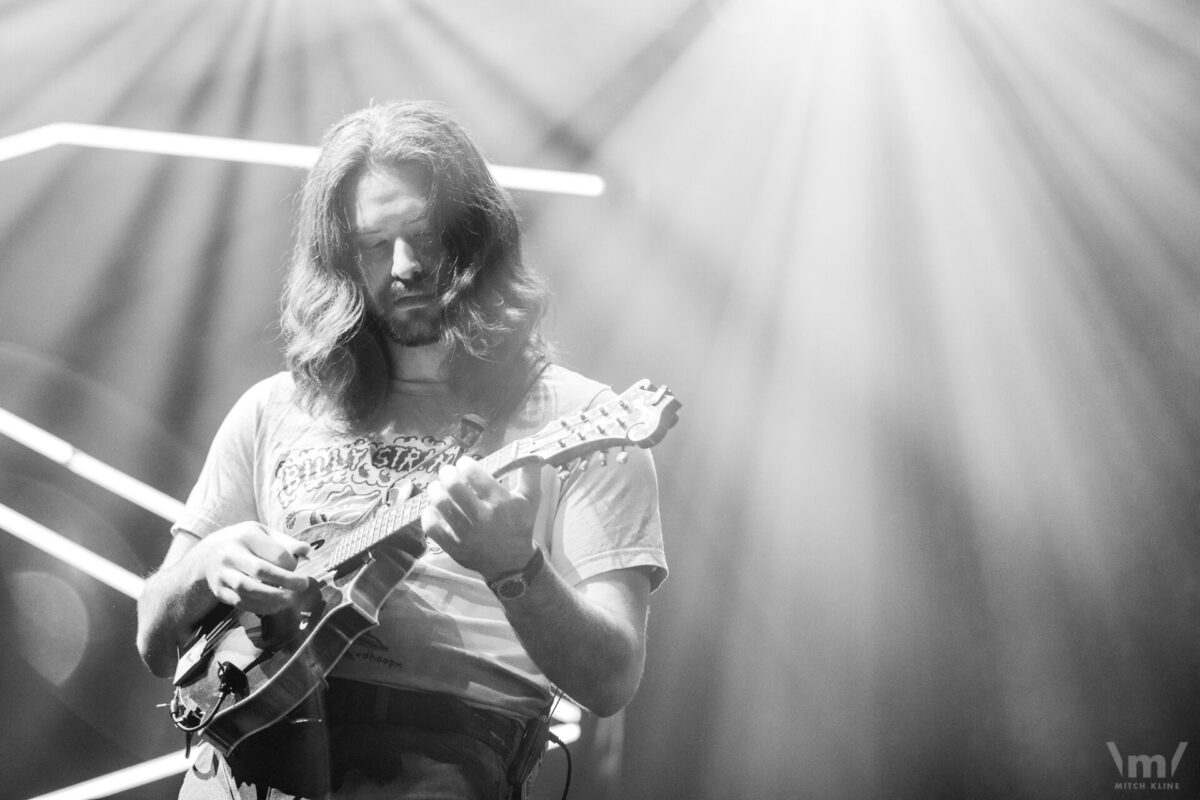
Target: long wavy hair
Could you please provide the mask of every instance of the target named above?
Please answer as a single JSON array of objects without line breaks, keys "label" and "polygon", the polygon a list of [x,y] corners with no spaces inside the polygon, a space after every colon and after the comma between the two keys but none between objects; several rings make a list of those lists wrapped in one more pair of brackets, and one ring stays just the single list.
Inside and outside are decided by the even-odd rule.
[{"label": "long wavy hair", "polygon": [[283,294],[282,323],[287,364],[295,380],[301,405],[312,413],[329,412],[349,425],[367,421],[386,399],[391,375],[384,334],[370,310],[352,241],[346,200],[348,186],[369,168],[407,163],[422,166],[432,178],[426,201],[444,256],[436,272],[443,321],[443,338],[448,344],[447,377],[453,390],[470,400],[482,414],[498,413],[514,401],[532,367],[550,357],[549,346],[537,331],[549,297],[541,277],[522,261],[518,216],[507,194],[496,183],[480,151],[459,124],[440,106],[422,101],[376,104],[343,118],[329,129],[302,192],[294,251]]}]

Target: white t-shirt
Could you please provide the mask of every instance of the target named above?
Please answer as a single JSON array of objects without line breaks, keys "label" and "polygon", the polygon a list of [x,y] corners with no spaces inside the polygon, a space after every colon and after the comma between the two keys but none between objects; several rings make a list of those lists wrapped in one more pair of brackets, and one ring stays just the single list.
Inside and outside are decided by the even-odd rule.
[{"label": "white t-shirt", "polygon": [[[199,479],[173,532],[202,537],[234,523],[251,520],[293,535],[321,521],[354,521],[404,480],[412,480],[418,493],[435,477],[439,466],[460,454],[452,439],[465,408],[440,384],[394,382],[384,417],[391,422],[372,433],[348,435],[300,410],[293,401],[294,385],[289,374],[280,373],[253,386],[238,400],[218,431]],[[478,573],[461,566],[429,540],[428,550],[380,609],[380,624],[359,637],[334,668],[332,675],[385,685],[453,694],[473,704],[523,718],[538,713],[548,696],[549,683],[522,648],[501,607]],[[571,584],[614,569],[645,568],[655,589],[666,575],[654,466],[648,451],[630,447],[628,463],[601,466],[594,457],[586,470],[574,466],[564,478],[548,467],[542,474],[542,497],[533,534],[552,565]],[[504,444],[532,435],[553,421],[615,398],[611,389],[562,367],[551,366],[545,370],[503,431]]]}]

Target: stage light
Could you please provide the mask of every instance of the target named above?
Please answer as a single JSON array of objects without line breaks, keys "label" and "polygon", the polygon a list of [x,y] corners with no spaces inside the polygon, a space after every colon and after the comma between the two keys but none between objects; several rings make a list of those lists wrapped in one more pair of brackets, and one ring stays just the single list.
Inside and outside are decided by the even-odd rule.
[{"label": "stage light", "polygon": [[143,579],[131,572],[101,557],[61,535],[52,531],[4,505],[0,503],[0,527],[17,537],[133,598],[137,598],[142,591]]},{"label": "stage light", "polygon": [[183,750],[80,783],[29,799],[32,800],[93,800],[97,798],[106,797],[181,773],[188,768],[190,761]]},{"label": "stage light", "polygon": [[[0,138],[0,161],[8,160],[60,145],[68,145],[300,168],[311,168],[319,151],[317,147],[229,138],[76,123],[59,122]],[[604,193],[605,183],[602,177],[592,174],[499,165],[490,165],[493,175],[502,186],[512,189],[594,197]]]},{"label": "stage light", "polygon": [[498,183],[507,188],[512,189],[593,197],[601,195],[605,190],[605,182],[600,176],[592,174],[496,165],[489,165],[491,171]]},{"label": "stage light", "polygon": [[5,435],[100,486],[172,522],[182,513],[184,507],[181,502],[78,450],[67,442],[7,411],[0,407],[0,433]]}]

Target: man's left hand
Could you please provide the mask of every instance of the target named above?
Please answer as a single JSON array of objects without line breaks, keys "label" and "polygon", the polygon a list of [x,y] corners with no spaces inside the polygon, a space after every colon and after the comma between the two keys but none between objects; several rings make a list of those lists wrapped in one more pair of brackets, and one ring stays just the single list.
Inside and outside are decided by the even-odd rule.
[{"label": "man's left hand", "polygon": [[532,530],[541,494],[539,466],[526,466],[517,473],[516,486],[510,491],[491,475],[476,460],[464,456],[454,465],[446,465],[439,470],[438,479],[427,487],[428,505],[421,518],[424,533],[463,566],[478,572],[487,580],[524,567],[534,553]]}]

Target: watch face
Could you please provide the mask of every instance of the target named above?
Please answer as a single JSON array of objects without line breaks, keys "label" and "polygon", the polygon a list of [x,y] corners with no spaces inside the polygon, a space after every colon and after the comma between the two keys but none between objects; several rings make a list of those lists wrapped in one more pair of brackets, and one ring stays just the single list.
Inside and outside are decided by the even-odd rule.
[{"label": "watch face", "polygon": [[504,580],[496,586],[495,591],[498,596],[503,599],[515,599],[523,596],[527,588],[527,584],[522,576],[516,576]]},{"label": "watch face", "polygon": [[541,548],[535,545],[534,554],[522,570],[496,579],[488,584],[494,593],[502,600],[515,599],[523,596],[544,565],[544,557]]}]

